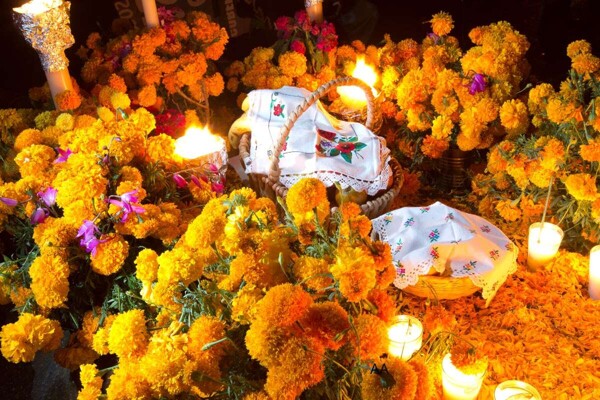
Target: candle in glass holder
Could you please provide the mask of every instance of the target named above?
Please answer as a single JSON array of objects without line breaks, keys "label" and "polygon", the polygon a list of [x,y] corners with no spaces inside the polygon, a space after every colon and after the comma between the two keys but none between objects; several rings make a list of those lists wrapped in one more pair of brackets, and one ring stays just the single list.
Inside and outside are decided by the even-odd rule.
[{"label": "candle in glass holder", "polygon": [[591,249],[589,259],[589,282],[588,289],[590,297],[595,300],[600,300],[600,245],[597,245]]},{"label": "candle in glass holder", "polygon": [[423,326],[417,318],[406,315],[395,316],[391,326],[388,329],[388,334],[389,342],[388,351],[391,356],[398,357],[406,361],[415,353],[420,350],[422,343]]},{"label": "candle in glass holder", "polygon": [[225,177],[226,167],[228,158],[227,154],[225,141],[221,137],[211,134],[207,127],[202,128],[191,126],[186,131],[184,135],[175,141],[175,154],[185,160],[186,166],[191,169],[196,169],[202,174],[211,174],[218,175],[216,180],[223,181]]},{"label": "candle in glass holder", "polygon": [[142,6],[147,27],[152,28],[160,26],[160,23],[155,0],[142,0]]},{"label": "candle in glass holder", "polygon": [[496,388],[494,394],[494,400],[541,400],[541,394],[532,386],[524,382],[516,380],[511,380],[500,383]]},{"label": "candle in glass holder", "polygon": [[486,371],[484,370],[477,374],[467,374],[455,367],[452,363],[450,354],[447,354],[442,361],[442,377],[443,395],[445,400],[475,400],[477,397],[480,391]]},{"label": "candle in glass holder", "polygon": [[[363,90],[357,86],[341,86],[336,89],[343,104],[353,110],[362,110],[367,104],[367,97]],[[374,86],[378,79],[377,74],[373,67],[366,64],[365,61],[364,56],[359,56],[356,61],[356,65],[351,76],[361,80],[371,87]]]},{"label": "candle in glass holder", "polygon": [[531,225],[529,229],[528,246],[528,255],[527,264],[530,270],[534,270],[545,265],[553,259],[557,253],[564,235],[563,231],[559,226],[547,222],[542,223],[535,223]]},{"label": "candle in glass holder", "polygon": [[309,20],[312,22],[320,23],[323,22],[323,0],[305,0],[305,6]]},{"label": "candle in glass holder", "polygon": [[37,51],[48,82],[51,93],[56,106],[56,96],[67,90],[72,90],[72,84],[68,69],[69,62],[65,54],[65,50],[74,44],[74,38],[71,32],[69,15],[70,3],[59,0],[32,0],[20,7],[14,8],[13,18],[28,43]]}]

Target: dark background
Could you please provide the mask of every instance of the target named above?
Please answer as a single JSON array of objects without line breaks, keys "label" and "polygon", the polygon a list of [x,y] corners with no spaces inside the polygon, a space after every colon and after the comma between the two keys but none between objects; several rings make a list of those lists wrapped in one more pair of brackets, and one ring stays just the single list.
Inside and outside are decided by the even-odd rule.
[{"label": "dark background", "polygon": [[[390,33],[394,42],[408,37],[419,41],[430,31],[427,22],[433,13],[443,10],[451,13],[455,21],[454,35],[458,38],[464,50],[472,45],[467,36],[470,28],[503,20],[510,22],[517,30],[526,35],[532,44],[527,57],[533,67],[533,80],[547,81],[556,85],[566,76],[569,66],[569,60],[566,56],[566,45],[575,39],[586,39],[591,42],[595,51],[600,55],[600,30],[596,26],[600,12],[600,0],[454,0],[404,1],[364,0],[325,0],[325,15],[335,22],[342,42],[357,38],[374,44],[383,39],[383,33]],[[29,107],[27,92],[29,87],[43,84],[45,78],[36,54],[21,36],[12,21],[11,8],[23,4],[26,0],[3,0],[0,9],[0,107]],[[77,77],[82,65],[74,53],[92,31],[101,31],[106,37],[110,36],[112,21],[117,17],[113,0],[71,0],[71,27],[77,43],[66,52],[71,62],[70,69],[72,76]],[[233,0],[239,15],[253,16],[253,9],[259,9],[272,20],[281,15],[291,15],[302,6],[304,0]],[[264,30],[256,30],[252,33],[231,39],[222,62],[244,57],[256,45],[268,46],[273,43],[273,34]],[[217,5],[224,0],[205,0],[214,3],[212,8],[216,10],[224,8]]]},{"label": "dark background", "polygon": [[[531,43],[527,58],[532,65],[531,82],[545,81],[557,86],[566,76],[571,62],[566,55],[566,47],[572,40],[585,39],[591,42],[596,55],[600,55],[600,30],[597,25],[600,17],[600,0],[446,0],[414,1],[352,0],[325,0],[325,16],[336,23],[341,43],[345,43],[354,38],[375,44],[382,40],[384,33],[389,33],[395,42],[409,37],[419,41],[430,31],[428,21],[434,13],[444,10],[450,13],[456,22],[453,35],[458,37],[461,47],[466,50],[472,45],[467,35],[471,28],[503,20],[510,22],[517,30],[526,35]],[[0,108],[30,107],[27,91],[30,87],[43,85],[45,78],[36,53],[24,40],[12,22],[11,9],[23,4],[26,0],[2,0],[0,8]],[[66,52],[71,62],[71,76],[78,77],[81,65],[75,52],[91,32],[97,31],[110,38],[111,24],[117,16],[112,0],[71,0],[71,27],[77,43]],[[12,365],[0,356],[0,397],[6,399],[50,398],[47,394],[41,396],[34,386],[34,374],[38,385],[47,385],[39,370],[34,371],[30,364]],[[259,8],[271,21],[281,15],[291,15],[303,6],[303,0],[233,0],[239,15],[251,18]],[[273,32],[256,30],[249,34],[232,38],[222,59],[223,64],[242,58],[256,45],[269,46],[274,42]],[[10,312],[10,306],[1,306],[0,311],[0,326],[13,321],[17,314]],[[226,0],[213,0],[213,10],[224,9],[218,4]],[[225,17],[216,14],[217,19]]]}]

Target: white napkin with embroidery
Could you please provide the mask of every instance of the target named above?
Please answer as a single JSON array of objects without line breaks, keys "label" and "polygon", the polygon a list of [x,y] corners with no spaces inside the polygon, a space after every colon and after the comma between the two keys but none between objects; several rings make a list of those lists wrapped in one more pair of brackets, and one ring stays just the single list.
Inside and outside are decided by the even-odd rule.
[{"label": "white napkin with embroidery", "polygon": [[516,271],[517,248],[503,232],[486,220],[478,216],[460,211],[437,202],[427,207],[408,207],[395,210],[373,220],[373,233],[379,235],[380,239],[388,243],[391,247],[393,259],[397,264],[397,274],[394,285],[401,289],[417,283],[419,276],[427,274],[433,268],[440,273],[450,271],[452,277],[469,277],[474,285],[482,288],[483,299],[491,299],[509,275]]},{"label": "white napkin with embroidery", "polygon": [[[356,191],[365,191],[370,195],[375,195],[378,191],[387,189],[392,172],[388,163],[390,152],[383,138],[376,135],[361,124],[337,120],[327,112],[319,100],[301,115],[292,128],[279,161],[281,171],[280,182],[288,187],[305,177],[317,177],[327,186],[331,186],[336,182],[344,188],[350,187]],[[246,173],[265,174],[269,172],[275,147],[281,135],[281,129],[287,119],[290,112],[295,110],[311,93],[305,89],[287,86],[277,90],[256,90],[249,93],[249,107],[247,114],[251,129],[250,156],[245,159]]]}]

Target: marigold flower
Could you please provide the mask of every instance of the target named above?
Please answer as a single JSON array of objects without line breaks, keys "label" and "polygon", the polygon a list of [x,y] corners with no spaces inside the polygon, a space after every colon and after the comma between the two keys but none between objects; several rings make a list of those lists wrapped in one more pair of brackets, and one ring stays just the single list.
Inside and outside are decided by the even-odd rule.
[{"label": "marigold flower", "polygon": [[132,359],[142,356],[145,352],[148,345],[149,335],[145,327],[146,322],[143,310],[135,309],[117,315],[109,328],[108,339],[108,345],[110,352],[115,354],[122,359]]},{"label": "marigold flower", "polygon": [[389,340],[387,336],[387,326],[385,322],[376,316],[371,314],[362,314],[354,319],[354,325],[357,331],[349,333],[349,338],[355,349],[356,354],[364,361],[371,360],[378,360],[381,355],[387,351]]},{"label": "marigold flower", "polygon": [[290,213],[294,215],[297,224],[314,221],[314,215],[313,211],[316,209],[317,216],[319,221],[323,221],[330,212],[325,185],[321,181],[316,178],[304,178],[291,187],[287,194],[286,200],[286,204]]},{"label": "marigold flower", "polygon": [[311,304],[305,316],[300,321],[300,325],[305,329],[304,334],[321,343],[327,349],[337,350],[347,341],[337,336],[343,333],[350,328],[347,311],[337,302],[327,301],[327,302]]},{"label": "marigold flower", "polygon": [[290,51],[284,53],[279,56],[278,63],[282,73],[293,78],[297,78],[307,72],[307,61],[306,57],[302,54],[298,52],[294,51]]},{"label": "marigold flower", "polygon": [[600,58],[588,53],[584,53],[576,56],[572,59],[572,67],[577,73],[582,74],[591,74],[597,71],[600,67]]},{"label": "marigold flower", "polygon": [[502,106],[500,110],[500,119],[502,124],[506,129],[509,135],[514,135],[525,132],[529,124],[529,118],[526,105],[518,99],[506,101]]},{"label": "marigold flower", "polygon": [[10,362],[15,363],[32,361],[37,351],[52,351],[59,347],[61,341],[63,336],[63,331],[58,321],[46,318],[40,315],[35,315],[28,313],[23,313],[15,323],[3,325],[0,335],[1,351],[3,356]]},{"label": "marigold flower", "polygon": [[431,158],[436,159],[441,158],[443,154],[449,147],[449,141],[445,140],[439,140],[435,138],[431,135],[427,135],[424,139],[421,146],[421,151],[427,156]]},{"label": "marigold flower", "polygon": [[135,260],[136,270],[136,277],[142,281],[149,282],[153,282],[157,280],[157,276],[159,265],[157,259],[158,259],[158,255],[154,250],[147,248],[140,250]]},{"label": "marigold flower", "polygon": [[363,373],[362,396],[364,400],[388,399],[393,400],[414,399],[417,392],[418,383],[420,378],[410,364],[398,358],[388,358],[386,359],[375,359],[378,366],[385,364],[388,371],[394,379],[394,383],[389,386],[384,384],[383,380],[378,374],[372,373]]},{"label": "marigold flower", "polygon": [[102,387],[103,381],[101,377],[99,376],[99,372],[95,365],[91,364],[86,364],[81,366],[80,375],[80,380],[82,385],[82,389],[78,392],[78,400],[93,400],[98,398],[102,393]]},{"label": "marigold flower", "polygon": [[578,40],[570,43],[567,47],[567,53],[568,57],[572,59],[581,54],[591,53],[592,49],[591,45],[588,41],[584,40]]},{"label": "marigold flower", "polygon": [[129,253],[129,243],[120,235],[115,233],[111,233],[106,235],[102,235],[99,240],[100,242],[96,247],[96,253],[91,258],[91,266],[93,271],[99,274],[108,276],[120,270],[124,263]]},{"label": "marigold flower", "polygon": [[586,173],[571,174],[563,181],[569,194],[579,201],[592,201],[596,200],[598,193],[596,182],[596,177]]},{"label": "marigold flower", "polygon": [[67,90],[60,93],[55,96],[56,105],[59,110],[64,111],[74,110],[78,108],[81,104],[82,100],[81,96],[76,92],[71,90]]},{"label": "marigold flower", "polygon": [[502,218],[507,221],[512,222],[518,220],[521,216],[521,210],[514,205],[513,205],[511,200],[502,200],[496,205],[496,209]]},{"label": "marigold flower", "polygon": [[437,140],[444,140],[448,139],[452,132],[454,125],[452,121],[448,116],[444,115],[439,115],[433,120],[431,134],[432,137]]},{"label": "marigold flower", "polygon": [[339,290],[350,302],[357,302],[367,297],[369,292],[376,284],[376,275],[375,264],[373,258],[365,252],[365,250],[359,247],[345,246],[337,250],[336,260],[335,264],[331,267],[331,272],[336,280],[339,282]]},{"label": "marigold flower", "polygon": [[30,277],[32,278],[31,288],[38,304],[42,307],[50,309],[62,306],[67,299],[69,288],[69,283],[68,279],[70,268],[66,261],[59,256],[42,254],[34,260],[29,270]]},{"label": "marigold flower", "polygon": [[600,139],[598,140],[592,140],[586,145],[582,145],[580,148],[580,154],[583,159],[589,162],[600,162]]}]

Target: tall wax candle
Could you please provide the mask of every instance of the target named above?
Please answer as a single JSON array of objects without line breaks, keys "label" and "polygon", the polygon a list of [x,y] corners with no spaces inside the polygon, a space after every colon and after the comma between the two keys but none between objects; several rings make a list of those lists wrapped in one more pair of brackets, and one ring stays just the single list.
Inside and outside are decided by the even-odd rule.
[{"label": "tall wax candle", "polygon": [[155,0],[142,0],[142,5],[147,28],[152,28],[160,26],[160,23]]},{"label": "tall wax candle", "polygon": [[595,300],[600,300],[600,245],[596,245],[596,246],[592,248],[590,252],[589,263],[589,284],[588,289],[590,297]]}]

